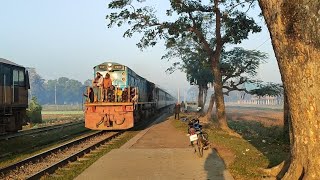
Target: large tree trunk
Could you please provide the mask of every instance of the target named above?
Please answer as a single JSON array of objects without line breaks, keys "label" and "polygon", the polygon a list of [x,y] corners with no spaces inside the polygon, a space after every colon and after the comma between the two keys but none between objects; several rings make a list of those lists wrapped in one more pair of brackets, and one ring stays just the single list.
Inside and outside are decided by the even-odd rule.
[{"label": "large tree trunk", "polygon": [[[226,114],[225,109],[225,105],[223,92],[223,88],[222,77],[220,68],[219,63],[215,63],[213,67],[213,73],[215,81],[214,82],[214,87],[216,107],[216,112],[217,118],[219,125],[220,128],[228,132],[232,132],[230,128],[228,127]],[[220,54],[219,53],[219,57],[215,57],[218,58],[220,58]]]},{"label": "large tree trunk", "polygon": [[292,131],[293,138],[291,143],[291,162],[289,168],[283,178],[288,180],[297,179],[318,179],[320,176],[320,132],[319,128],[320,124],[319,116],[320,98],[320,78],[319,74],[320,66],[320,27],[319,14],[320,1],[284,0],[258,0],[271,35],[272,43],[278,63],[283,83],[287,93],[288,103],[290,108]]},{"label": "large tree trunk", "polygon": [[210,121],[212,118],[213,109],[215,96],[213,93],[210,98],[210,101],[206,115],[205,115],[208,120]]},{"label": "large tree trunk", "polygon": [[202,109],[204,109],[207,99],[207,96],[208,88],[206,84],[204,87],[204,94],[203,105]]},{"label": "large tree trunk", "polygon": [[284,119],[283,130],[283,136],[286,142],[289,142],[290,140],[290,133],[289,135],[290,131],[289,124],[291,121],[290,113],[287,97],[286,93],[284,90],[284,94],[283,98],[285,99],[283,101],[284,105],[283,103],[284,114],[283,121]]},{"label": "large tree trunk", "polygon": [[214,52],[211,56],[210,58],[212,69],[212,70],[214,77],[214,89],[215,93],[216,111],[217,118],[219,125],[220,128],[230,133],[233,132],[228,126],[227,121],[225,110],[225,106],[223,92],[223,87],[221,71],[220,66],[220,57],[222,50],[224,42],[223,42],[221,34],[221,14],[220,10],[218,6],[219,5],[219,1],[218,0],[214,0],[215,13],[216,17],[216,27],[215,31],[216,39],[216,48]]},{"label": "large tree trunk", "polygon": [[200,84],[198,87],[199,87],[198,100],[198,107],[202,107],[201,108],[200,112],[203,112],[203,88]]}]

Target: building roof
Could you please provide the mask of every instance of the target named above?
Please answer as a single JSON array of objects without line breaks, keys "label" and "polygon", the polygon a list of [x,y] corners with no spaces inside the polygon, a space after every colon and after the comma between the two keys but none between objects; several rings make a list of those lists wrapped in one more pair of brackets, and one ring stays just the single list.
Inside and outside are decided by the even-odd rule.
[{"label": "building roof", "polygon": [[8,60],[1,58],[0,59],[0,63],[8,64],[11,65],[20,67],[24,67]]}]

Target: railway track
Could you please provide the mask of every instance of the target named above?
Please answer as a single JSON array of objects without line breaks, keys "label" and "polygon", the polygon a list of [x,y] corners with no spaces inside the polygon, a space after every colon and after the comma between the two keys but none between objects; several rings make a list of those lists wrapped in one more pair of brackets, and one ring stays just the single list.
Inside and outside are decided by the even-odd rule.
[{"label": "railway track", "polygon": [[[57,169],[62,167],[66,165],[71,162],[77,161],[79,158],[83,157],[87,154],[100,147],[107,148],[113,143],[113,139],[117,140],[116,136],[117,137],[124,133],[125,131],[117,131],[111,132],[103,131],[99,131],[94,133],[51,149],[18,162],[3,168],[0,168],[0,179],[40,179],[43,175],[53,174]],[[132,129],[135,130],[143,129],[150,125],[154,121],[145,121],[145,123],[141,123]],[[164,115],[163,111],[159,116],[159,117]]]},{"label": "railway track", "polygon": [[57,169],[69,163],[77,160],[77,158],[81,157],[105,143],[109,141],[123,133],[124,131],[115,132],[111,132],[99,131],[76,140],[66,143],[62,145],[33,156],[8,166],[0,169],[0,179],[39,179],[44,175],[53,173]]},{"label": "railway track", "polygon": [[68,126],[73,126],[81,124],[84,124],[84,121],[74,121],[76,122],[71,122],[62,124],[49,126],[37,128],[35,129],[23,130],[16,133],[10,134],[12,133],[6,134],[0,134],[0,140],[7,140],[15,138],[22,136],[31,135],[35,134],[49,131],[54,130],[61,128],[70,127]]}]

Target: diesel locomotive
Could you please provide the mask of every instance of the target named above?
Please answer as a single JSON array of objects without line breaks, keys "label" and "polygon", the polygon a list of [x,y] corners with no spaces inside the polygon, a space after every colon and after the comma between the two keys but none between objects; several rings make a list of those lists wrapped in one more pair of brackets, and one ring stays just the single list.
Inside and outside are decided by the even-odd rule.
[{"label": "diesel locomotive", "polygon": [[140,76],[127,66],[113,62],[105,62],[94,67],[93,70],[94,75],[98,73],[105,77],[108,72],[112,81],[112,88],[107,90],[100,89],[100,91],[104,91],[104,100],[100,100],[96,98],[97,94],[93,94],[92,87],[88,87],[87,91],[85,94],[87,98],[84,104],[85,110],[85,127],[94,130],[119,130],[132,128],[138,122],[153,114],[158,110],[167,106],[173,105],[175,102],[175,98],[168,93],[151,82]]},{"label": "diesel locomotive", "polygon": [[22,129],[22,126],[27,123],[26,109],[28,106],[28,89],[30,89],[28,71],[22,66],[5,59],[0,58],[0,133],[11,132],[15,132]]}]

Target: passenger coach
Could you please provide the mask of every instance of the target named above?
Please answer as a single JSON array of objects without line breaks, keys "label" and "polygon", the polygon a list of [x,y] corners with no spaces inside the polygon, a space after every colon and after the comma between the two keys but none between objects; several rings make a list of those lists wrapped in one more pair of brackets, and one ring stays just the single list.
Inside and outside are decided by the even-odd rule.
[{"label": "passenger coach", "polygon": [[[175,99],[170,94],[158,87],[153,83],[140,76],[128,67],[118,63],[110,62],[105,62],[94,67],[93,70],[94,77],[99,72],[104,78],[107,73],[110,75],[114,89],[110,92],[111,90],[106,91],[110,99],[106,99],[103,101],[93,101],[90,97],[90,91],[92,94],[92,87],[88,87],[86,95],[87,96],[85,106],[85,126],[90,129],[101,130],[106,130],[127,129],[133,127],[135,123],[156,112],[157,110],[175,103]],[[110,98],[110,96],[114,96],[114,98]]]}]

